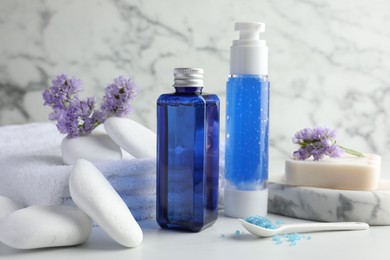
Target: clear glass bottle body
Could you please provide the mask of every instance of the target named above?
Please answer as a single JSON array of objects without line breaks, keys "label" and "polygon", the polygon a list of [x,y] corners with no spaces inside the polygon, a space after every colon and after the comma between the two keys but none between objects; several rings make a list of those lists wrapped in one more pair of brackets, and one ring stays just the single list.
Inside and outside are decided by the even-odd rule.
[{"label": "clear glass bottle body", "polygon": [[268,177],[268,144],[269,122],[269,82],[267,76],[251,75],[231,75],[227,81],[226,126],[225,171],[225,177],[227,181],[227,188],[245,191],[265,190]]},{"label": "clear glass bottle body", "polygon": [[182,229],[197,232],[213,224],[217,218],[218,214],[219,138],[219,98],[215,95],[201,94],[201,87],[176,87],[176,92],[171,94],[162,94],[157,101],[157,212],[157,222],[163,228]]}]

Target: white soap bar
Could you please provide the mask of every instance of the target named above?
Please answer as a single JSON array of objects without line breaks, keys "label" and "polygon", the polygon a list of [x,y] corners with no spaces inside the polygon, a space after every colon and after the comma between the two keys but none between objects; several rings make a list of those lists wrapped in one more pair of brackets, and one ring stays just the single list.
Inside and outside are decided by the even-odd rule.
[{"label": "white soap bar", "polygon": [[23,205],[7,197],[1,196],[0,197],[0,221],[6,217],[13,212],[19,209],[23,208]]},{"label": "white soap bar", "polygon": [[132,215],[130,211],[122,199],[103,175],[93,164],[86,160],[80,159],[76,163],[73,168],[70,176],[69,185],[71,196],[75,204],[99,224],[101,228],[107,232],[113,239],[122,245],[128,247],[136,247],[142,242],[143,236],[142,230]]},{"label": "white soap bar", "polygon": [[48,247],[69,246],[80,244],[87,240],[92,227],[92,221],[88,216],[78,209],[73,207],[59,206],[32,206],[15,211],[3,220],[0,224],[0,241],[9,246],[19,249],[31,249]]},{"label": "white soap bar", "polygon": [[286,184],[297,186],[304,186],[335,189],[352,190],[369,191],[377,189],[381,172],[381,157],[373,154],[365,154],[365,157],[357,157],[350,155],[346,155],[338,159],[327,158],[319,161],[307,160],[302,161],[292,159],[286,160],[285,165]]},{"label": "white soap bar", "polygon": [[126,151],[132,155],[137,158],[151,157],[156,158],[156,141],[157,143],[156,135],[153,131],[134,121],[127,118],[112,117],[107,119],[104,124],[104,128],[108,134],[112,139],[115,142]]},{"label": "white soap bar", "polygon": [[61,145],[62,153],[62,157],[65,164],[71,165],[75,163],[78,159],[85,159],[91,161],[118,160],[122,160],[122,152],[119,146],[115,144],[107,134],[99,132],[94,132],[88,135],[72,138],[64,138]]}]

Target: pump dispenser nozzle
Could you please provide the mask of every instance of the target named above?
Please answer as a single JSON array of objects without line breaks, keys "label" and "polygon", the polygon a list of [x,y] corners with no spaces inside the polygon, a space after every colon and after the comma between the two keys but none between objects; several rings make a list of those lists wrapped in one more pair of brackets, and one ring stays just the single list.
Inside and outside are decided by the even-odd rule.
[{"label": "pump dispenser nozzle", "polygon": [[239,40],[234,40],[231,47],[230,68],[230,74],[243,74],[264,75],[268,75],[268,48],[265,41],[260,39],[260,33],[265,32],[265,24],[256,22],[239,22],[235,24],[234,30],[240,32]]},{"label": "pump dispenser nozzle", "polygon": [[239,22],[235,24],[234,30],[240,32],[240,40],[259,40],[259,34],[263,32],[265,32],[265,25],[264,23],[250,22]]}]

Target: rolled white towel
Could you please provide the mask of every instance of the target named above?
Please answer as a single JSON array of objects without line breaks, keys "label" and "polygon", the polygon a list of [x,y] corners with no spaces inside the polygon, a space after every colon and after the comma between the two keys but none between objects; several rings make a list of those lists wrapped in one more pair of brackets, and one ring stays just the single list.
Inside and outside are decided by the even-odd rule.
[{"label": "rolled white towel", "polygon": [[[35,123],[23,125],[0,127],[0,142],[2,146],[0,150],[0,194],[20,202],[26,206],[39,204],[44,205],[52,205],[71,204],[68,181],[73,166],[64,165],[62,161],[60,144],[63,137],[52,123]],[[150,158],[115,161],[102,161],[95,164],[119,193],[128,194],[125,201],[134,214],[136,218],[142,219],[154,217],[155,213],[155,206],[138,207],[132,210],[132,205],[137,205],[138,201],[147,199],[146,205],[155,204],[155,189],[156,185],[155,174],[155,158]]]}]

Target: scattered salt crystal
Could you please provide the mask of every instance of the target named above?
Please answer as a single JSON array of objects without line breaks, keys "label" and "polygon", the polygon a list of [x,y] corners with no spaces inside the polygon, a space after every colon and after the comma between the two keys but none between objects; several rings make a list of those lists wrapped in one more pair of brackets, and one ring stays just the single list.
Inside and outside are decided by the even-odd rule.
[{"label": "scattered salt crystal", "polygon": [[290,246],[295,246],[297,242],[297,241],[301,240],[302,236],[301,234],[297,233],[286,233],[288,234],[284,234],[284,237],[290,242]]},{"label": "scattered salt crystal", "polygon": [[272,239],[275,243],[276,244],[281,244],[282,242],[282,237],[278,235],[276,235],[272,237]]}]

